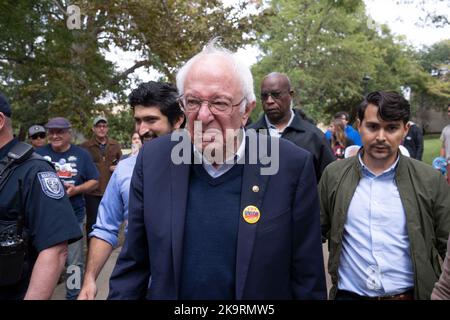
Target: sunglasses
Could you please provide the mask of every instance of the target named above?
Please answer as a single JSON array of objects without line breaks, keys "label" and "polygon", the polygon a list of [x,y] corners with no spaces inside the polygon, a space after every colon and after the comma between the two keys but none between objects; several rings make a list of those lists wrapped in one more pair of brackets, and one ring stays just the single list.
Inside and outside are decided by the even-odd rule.
[{"label": "sunglasses", "polygon": [[35,140],[39,138],[40,139],[44,139],[46,138],[46,134],[44,133],[38,133],[31,136],[32,141],[33,140]]},{"label": "sunglasses", "polygon": [[288,93],[284,91],[277,92],[275,91],[273,92],[262,92],[261,95],[261,100],[264,101],[268,99],[270,95],[274,100],[279,100],[282,96],[284,93]]}]

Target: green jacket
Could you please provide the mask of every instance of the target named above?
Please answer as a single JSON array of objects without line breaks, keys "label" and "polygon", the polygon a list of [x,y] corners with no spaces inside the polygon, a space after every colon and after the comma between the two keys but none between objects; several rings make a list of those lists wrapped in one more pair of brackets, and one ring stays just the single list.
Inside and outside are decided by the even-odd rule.
[{"label": "green jacket", "polygon": [[[405,210],[410,244],[410,251],[414,272],[414,291],[415,299],[429,299],[435,282],[437,281],[441,272],[440,263],[446,252],[446,243],[450,229],[450,188],[438,171],[428,165],[416,160],[400,155],[398,166],[396,170],[396,179],[401,200]],[[343,232],[349,206],[361,178],[361,165],[357,156],[331,163],[325,170],[319,184],[319,191],[321,207],[321,215],[322,235],[328,239],[329,256],[328,269],[333,286],[330,292],[330,299],[334,299],[337,290],[339,261],[342,248],[342,242]]]}]

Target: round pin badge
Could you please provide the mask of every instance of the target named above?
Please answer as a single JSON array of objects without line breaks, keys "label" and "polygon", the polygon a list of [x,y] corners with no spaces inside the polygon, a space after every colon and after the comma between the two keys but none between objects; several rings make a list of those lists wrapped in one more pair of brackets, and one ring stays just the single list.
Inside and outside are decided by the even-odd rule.
[{"label": "round pin badge", "polygon": [[250,205],[250,206],[245,207],[245,208],[243,211],[243,217],[246,222],[250,224],[253,224],[257,222],[260,218],[260,213],[259,209],[255,206]]}]

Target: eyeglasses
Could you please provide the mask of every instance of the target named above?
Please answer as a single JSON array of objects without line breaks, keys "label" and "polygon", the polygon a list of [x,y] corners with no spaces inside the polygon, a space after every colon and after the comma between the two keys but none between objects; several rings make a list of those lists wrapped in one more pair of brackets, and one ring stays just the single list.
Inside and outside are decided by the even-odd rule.
[{"label": "eyeglasses", "polygon": [[216,115],[219,114],[224,115],[228,115],[232,113],[233,107],[237,107],[241,105],[246,98],[244,96],[237,104],[233,104],[231,101],[226,98],[218,98],[211,100],[207,100],[201,99],[197,97],[191,96],[181,96],[178,100],[181,108],[188,112],[194,112],[198,111],[205,102],[206,102],[211,113]]},{"label": "eyeglasses", "polygon": [[39,138],[40,139],[44,139],[46,138],[46,134],[44,133],[38,133],[31,136],[32,141],[33,140],[35,140]]},{"label": "eyeglasses", "polygon": [[283,94],[287,92],[285,91],[275,91],[273,92],[261,92],[261,100],[263,101],[267,100],[270,95],[274,100],[276,100],[280,99]]}]

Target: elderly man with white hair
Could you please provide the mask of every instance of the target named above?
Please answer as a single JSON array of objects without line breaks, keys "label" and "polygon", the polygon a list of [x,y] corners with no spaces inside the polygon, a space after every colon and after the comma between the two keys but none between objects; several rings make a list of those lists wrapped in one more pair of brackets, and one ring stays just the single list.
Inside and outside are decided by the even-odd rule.
[{"label": "elderly man with white hair", "polygon": [[[183,148],[174,135],[157,138],[145,144],[138,157],[131,183],[128,236],[110,281],[110,299],[207,299],[326,299],[326,293],[319,218],[319,207],[312,155],[287,141],[244,130],[244,125],[256,104],[251,71],[229,52],[210,43],[205,49],[190,60],[181,68],[177,76],[177,85],[180,95],[179,101],[187,117],[188,148]],[[267,175],[263,174],[269,156],[279,163],[276,169]],[[275,143],[268,143],[269,148],[258,153],[259,144],[276,139]],[[182,155],[175,151],[182,149]]]}]

